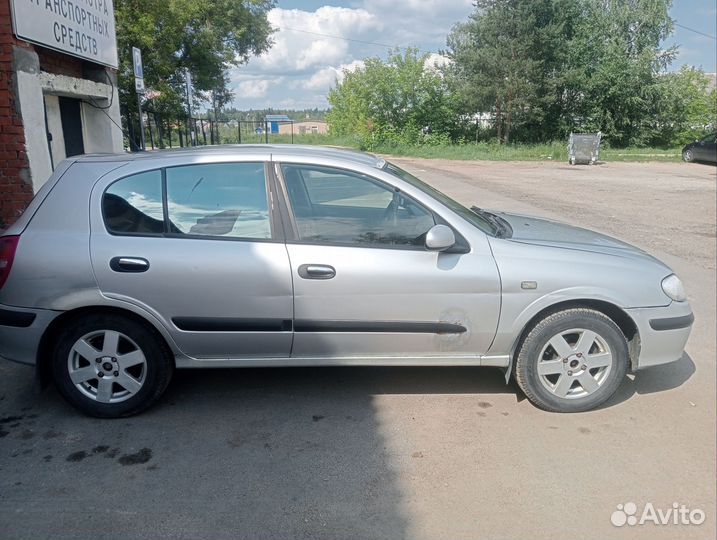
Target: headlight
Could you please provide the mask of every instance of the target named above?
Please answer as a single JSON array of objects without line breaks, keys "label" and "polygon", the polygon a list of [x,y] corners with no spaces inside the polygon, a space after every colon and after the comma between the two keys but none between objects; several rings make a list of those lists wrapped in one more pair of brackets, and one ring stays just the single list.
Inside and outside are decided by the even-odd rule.
[{"label": "headlight", "polygon": [[683,285],[680,279],[674,274],[662,279],[662,288],[665,294],[674,301],[681,302],[687,299]]}]

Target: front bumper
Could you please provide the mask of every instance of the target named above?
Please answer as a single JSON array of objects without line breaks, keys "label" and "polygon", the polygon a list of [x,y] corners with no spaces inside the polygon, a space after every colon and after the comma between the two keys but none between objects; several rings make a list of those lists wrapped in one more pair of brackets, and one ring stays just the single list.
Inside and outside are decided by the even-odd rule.
[{"label": "front bumper", "polygon": [[685,346],[690,334],[694,317],[688,302],[672,302],[669,306],[663,307],[630,309],[626,310],[637,326],[640,338],[640,349],[636,368],[640,369],[651,366],[663,364],[679,360],[682,356]]},{"label": "front bumper", "polygon": [[34,365],[36,363],[37,353],[40,341],[45,331],[49,325],[61,312],[56,311],[19,308],[0,304],[0,358],[26,364]]}]

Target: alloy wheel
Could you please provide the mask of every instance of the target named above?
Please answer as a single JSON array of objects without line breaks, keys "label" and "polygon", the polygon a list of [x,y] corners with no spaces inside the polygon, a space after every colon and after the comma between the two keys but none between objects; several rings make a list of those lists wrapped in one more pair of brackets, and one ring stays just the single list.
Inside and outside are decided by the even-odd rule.
[{"label": "alloy wheel", "polygon": [[538,378],[545,388],[557,397],[568,399],[584,398],[596,392],[606,381],[613,365],[613,354],[605,339],[593,330],[577,328],[563,331],[553,336],[542,349],[538,359],[537,368]]},{"label": "alloy wheel", "polygon": [[98,330],[84,335],[75,342],[70,351],[67,362],[70,379],[77,389],[89,398],[102,403],[117,403],[127,400],[139,392],[145,381],[147,374],[147,363],[145,355],[137,344],[125,334],[112,330]]}]

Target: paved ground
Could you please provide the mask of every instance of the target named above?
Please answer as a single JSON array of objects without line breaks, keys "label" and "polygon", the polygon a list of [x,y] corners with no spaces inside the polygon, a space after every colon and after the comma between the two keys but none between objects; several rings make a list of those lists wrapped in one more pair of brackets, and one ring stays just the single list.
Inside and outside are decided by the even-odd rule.
[{"label": "paved ground", "polygon": [[[459,368],[434,369],[344,368],[180,372],[160,404],[138,417],[106,422],[80,416],[62,402],[54,389],[36,392],[30,368],[0,363],[0,538],[403,538],[543,537],[554,538],[715,538],[715,167],[675,164],[610,164],[594,167],[570,167],[555,163],[475,163],[401,159],[396,161],[466,203],[553,217],[602,230],[643,247],[672,265],[685,281],[697,320],[683,360],[627,379],[615,400],[599,411],[573,415],[548,414],[533,408],[512,385],[504,386],[500,371]],[[612,526],[609,519],[617,504],[629,502],[669,510],[674,501],[707,513],[702,526]]]}]

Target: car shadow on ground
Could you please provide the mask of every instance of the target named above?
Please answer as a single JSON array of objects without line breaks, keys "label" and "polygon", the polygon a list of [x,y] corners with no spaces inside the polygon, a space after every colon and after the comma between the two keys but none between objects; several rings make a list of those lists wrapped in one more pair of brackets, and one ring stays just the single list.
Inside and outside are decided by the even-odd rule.
[{"label": "car shadow on ground", "polygon": [[[84,417],[62,401],[54,387],[37,393],[30,367],[4,364],[0,368],[0,454],[2,466],[0,522],[8,523],[7,536],[111,538],[96,531],[125,531],[128,537],[165,538],[227,537],[400,538],[410,536],[411,525],[405,510],[400,476],[413,458],[413,448],[401,448],[401,437],[388,439],[386,422],[374,396],[429,395],[475,395],[478,406],[490,407],[491,394],[518,401],[525,399],[514,382],[506,383],[502,370],[471,367],[344,367],[178,370],[163,399],[139,416],[117,420],[102,420]],[[653,368],[626,379],[608,408],[634,396],[673,389],[687,381],[696,370],[693,360],[686,353],[679,362]],[[75,514],[80,506],[83,516],[57,530],[58,518]]]},{"label": "car shadow on ground", "polygon": [[526,399],[512,377],[506,385],[505,374],[501,369],[464,366],[433,367],[418,367],[354,366],[348,367],[302,367],[193,370],[177,370],[163,402],[192,399],[204,399],[209,394],[236,394],[259,389],[275,394],[314,396],[329,395],[344,399],[378,395],[439,395],[464,394],[478,396],[500,394],[515,396],[516,402]]},{"label": "car shadow on ground", "polygon": [[141,414],[125,419],[104,420],[85,417],[65,404],[54,387],[36,392],[31,367],[5,363],[0,366],[0,488],[1,497],[0,520],[7,537],[76,538],[195,538],[404,538],[410,536],[395,464],[406,457],[390,447],[372,392],[389,389],[382,374],[372,369],[293,369],[186,370],[177,372],[162,400]]},{"label": "car shadow on ground", "polygon": [[682,356],[678,361],[646,368],[635,373],[627,376],[614,396],[603,405],[600,409],[609,408],[632,398],[636,393],[642,395],[668,391],[679,387],[689,380],[696,371],[696,365],[688,353],[684,352]]},{"label": "car shadow on ground", "polygon": [[[525,400],[525,396],[512,377],[506,385],[504,370],[461,366],[457,367],[340,367],[278,368],[255,368],[236,370],[181,370],[176,373],[166,399],[172,399],[174,392],[180,392],[184,399],[197,388],[211,388],[213,392],[241,392],[249,389],[264,388],[273,392],[301,393],[305,396],[337,391],[346,396],[359,395],[404,394],[408,395],[421,394],[431,395],[472,394],[478,396],[495,394],[514,395],[517,402]],[[677,388],[689,380],[696,371],[695,363],[686,351],[678,361],[644,369],[626,377],[615,395],[598,409],[609,408],[629,400],[636,394],[642,395],[662,392]]]},{"label": "car shadow on ground", "polygon": [[[66,538],[80,537],[111,538],[96,531],[123,531],[128,537],[161,538],[233,537],[300,538],[410,538],[411,523],[407,517],[399,476],[415,459],[416,448],[401,448],[401,442],[387,436],[393,429],[377,405],[376,395],[475,395],[480,407],[490,407],[490,395],[522,396],[513,383],[507,385],[501,370],[470,367],[341,367],[215,369],[178,371],[164,396],[153,406],[138,416],[116,420],[103,420],[85,417],[63,402],[54,386],[37,393],[31,368],[7,363],[0,365],[0,490],[3,494],[0,522],[9,523],[6,535]],[[80,508],[84,517],[57,529],[58,520]],[[409,410],[406,422],[416,413]]]}]

